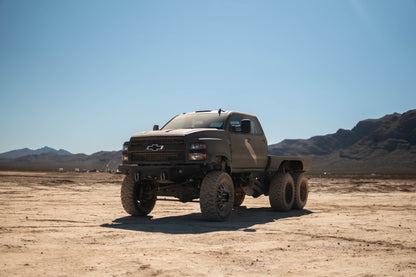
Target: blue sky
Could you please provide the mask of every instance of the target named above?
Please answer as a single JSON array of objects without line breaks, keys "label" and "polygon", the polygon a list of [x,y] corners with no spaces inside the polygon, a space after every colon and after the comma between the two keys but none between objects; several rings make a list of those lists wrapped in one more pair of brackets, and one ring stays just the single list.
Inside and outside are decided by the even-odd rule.
[{"label": "blue sky", "polygon": [[65,149],[73,153],[92,153],[102,150],[119,150],[123,142],[136,132],[151,129],[154,123],[162,125],[176,114],[203,109],[219,109],[236,110],[258,115],[270,145],[287,138],[304,138],[336,132],[339,128],[350,129],[360,120],[379,117],[394,112],[402,113],[416,107],[416,1],[412,0],[360,0],[236,1],[56,1],[52,0],[24,1],[0,0],[0,152],[26,147],[34,149],[46,146]]}]

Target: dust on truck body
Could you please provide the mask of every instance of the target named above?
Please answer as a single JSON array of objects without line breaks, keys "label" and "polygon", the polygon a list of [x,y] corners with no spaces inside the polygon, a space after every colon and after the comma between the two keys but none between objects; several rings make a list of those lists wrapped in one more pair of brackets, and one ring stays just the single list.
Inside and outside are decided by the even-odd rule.
[{"label": "dust on truck body", "polygon": [[200,198],[200,209],[205,219],[220,221],[228,218],[233,209],[241,205],[246,195],[254,197],[268,195],[272,209],[278,211],[288,211],[292,209],[303,209],[308,199],[308,180],[303,173],[310,168],[311,158],[269,156],[267,141],[259,121],[256,116],[245,113],[219,110],[220,111],[199,111],[177,115],[160,129],[156,124],[152,131],[141,132],[133,135],[123,146],[122,163],[118,169],[126,175],[121,188],[121,200],[123,207],[128,214],[135,216],[148,215],[154,207],[158,196],[173,196],[184,202]]}]

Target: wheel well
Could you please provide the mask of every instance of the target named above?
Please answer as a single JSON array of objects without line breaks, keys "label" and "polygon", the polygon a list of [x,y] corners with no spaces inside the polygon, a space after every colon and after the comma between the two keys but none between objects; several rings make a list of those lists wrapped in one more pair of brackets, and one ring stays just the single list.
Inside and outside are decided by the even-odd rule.
[{"label": "wheel well", "polygon": [[219,170],[221,170],[230,174],[231,172],[231,168],[230,166],[227,158],[223,156],[217,156],[217,161],[220,166]]},{"label": "wheel well", "polygon": [[283,161],[280,166],[279,169],[280,172],[287,172],[291,173],[298,172],[303,172],[303,163],[300,161],[289,161],[285,160],[287,161]]}]

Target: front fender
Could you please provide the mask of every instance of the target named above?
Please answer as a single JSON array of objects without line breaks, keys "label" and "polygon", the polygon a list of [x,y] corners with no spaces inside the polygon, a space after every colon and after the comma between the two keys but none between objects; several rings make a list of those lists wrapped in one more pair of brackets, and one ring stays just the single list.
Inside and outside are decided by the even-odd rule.
[{"label": "front fender", "polygon": [[205,143],[207,146],[207,162],[209,163],[213,163],[217,162],[217,157],[224,157],[228,160],[232,159],[231,158],[231,154],[228,140],[220,138],[199,138],[198,141]]}]

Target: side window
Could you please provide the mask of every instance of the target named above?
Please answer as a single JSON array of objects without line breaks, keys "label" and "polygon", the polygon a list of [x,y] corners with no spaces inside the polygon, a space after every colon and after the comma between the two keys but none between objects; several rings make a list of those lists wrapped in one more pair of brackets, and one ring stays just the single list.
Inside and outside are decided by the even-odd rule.
[{"label": "side window", "polygon": [[262,135],[262,130],[258,122],[258,121],[253,118],[250,118],[251,122],[251,133],[254,135]]},{"label": "side window", "polygon": [[229,123],[229,127],[230,131],[235,132],[241,132],[241,122],[242,118],[241,115],[236,114],[232,114],[234,115],[231,115]]}]

